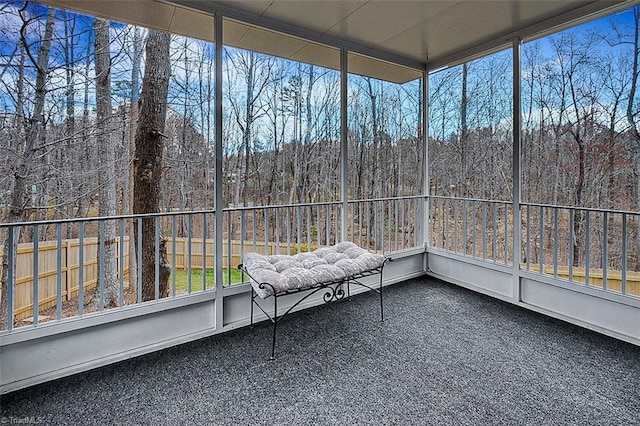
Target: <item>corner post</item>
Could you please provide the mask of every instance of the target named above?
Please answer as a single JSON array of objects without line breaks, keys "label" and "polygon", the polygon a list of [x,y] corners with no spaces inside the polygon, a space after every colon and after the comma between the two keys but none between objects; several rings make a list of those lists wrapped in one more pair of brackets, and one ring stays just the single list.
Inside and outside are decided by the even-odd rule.
[{"label": "corner post", "polygon": [[513,128],[512,179],[513,184],[512,191],[512,198],[513,242],[512,297],[514,303],[518,303],[521,301],[520,288],[520,273],[522,236],[521,227],[521,114],[521,47],[522,41],[519,37],[515,37],[512,42],[513,80]]},{"label": "corner post", "polygon": [[422,192],[423,196],[421,224],[423,228],[421,231],[421,241],[418,242],[423,246],[425,251],[423,267],[424,271],[429,271],[428,256],[428,249],[430,238],[429,213],[430,205],[429,201],[430,189],[429,162],[428,141],[428,134],[429,130],[428,123],[428,74],[426,70],[423,70],[421,95],[422,109],[422,113],[421,117],[422,123],[420,130],[422,134],[421,141],[423,148],[422,152],[423,176]]}]

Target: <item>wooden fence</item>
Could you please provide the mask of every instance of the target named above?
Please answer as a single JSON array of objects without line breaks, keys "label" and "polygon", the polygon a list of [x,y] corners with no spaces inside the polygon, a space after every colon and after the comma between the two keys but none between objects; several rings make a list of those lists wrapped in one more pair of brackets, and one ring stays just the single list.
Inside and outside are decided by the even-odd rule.
[{"label": "wooden fence", "polygon": [[[61,267],[59,275],[62,301],[64,302],[77,297],[80,283],[80,243],[78,239],[62,240],[59,250],[57,241],[47,241],[38,243],[38,311],[40,312],[56,306],[58,281],[58,258],[60,258]],[[31,317],[33,312],[34,280],[34,248],[32,243],[18,245],[15,273],[14,309],[15,321]],[[189,238],[177,238],[167,241],[167,258],[176,270],[187,270],[189,266],[188,260],[190,255],[192,269],[201,269],[203,265],[203,239],[192,238],[189,251]],[[229,263],[229,246],[225,243],[223,249],[223,267],[237,268],[241,260],[243,246],[246,251],[255,251],[268,254],[287,253],[286,244],[281,244],[258,242],[255,245],[251,242],[231,241],[231,262]],[[83,239],[83,287],[88,290],[97,284],[99,241],[96,237]],[[129,265],[129,237],[123,239],[124,248],[123,281],[128,289]],[[206,248],[205,252],[206,264],[205,268],[214,268],[215,262],[214,240],[206,240]],[[119,237],[116,242],[116,261],[119,262],[120,241]],[[289,249],[292,254],[296,252],[297,246],[293,246]],[[117,270],[119,275],[120,267],[118,262]],[[0,246],[0,257],[3,250]]]},{"label": "wooden fence", "polygon": [[[40,311],[56,306],[57,297],[58,279],[60,281],[61,297],[63,302],[78,296],[80,281],[80,239],[63,240],[59,248],[56,241],[47,241],[38,243],[38,261],[37,270],[38,292],[38,307]],[[14,308],[15,320],[31,317],[33,310],[34,286],[34,248],[32,243],[18,244],[15,273]],[[94,287],[97,281],[99,243],[97,238],[83,238],[83,288],[88,289]],[[125,256],[124,275],[128,275],[128,238],[124,238],[124,246]],[[62,266],[58,275],[58,258]],[[118,255],[120,248],[118,239],[116,249]],[[0,248],[0,255],[2,255],[2,248]]]},{"label": "wooden fence", "polygon": [[[606,288],[611,291],[622,292],[622,284],[623,280],[621,271],[613,270],[607,270],[606,284]],[[636,272],[627,272],[626,281],[626,294],[636,296],[640,296],[640,273]],[[598,269],[590,268],[588,279],[589,286],[603,288],[604,278],[603,269]],[[586,275],[584,267],[573,267],[571,273],[573,282],[585,283]],[[569,268],[565,266],[557,267],[556,275],[562,279],[569,279]],[[547,275],[554,275],[554,268],[551,266],[544,266],[543,273]],[[529,269],[535,272],[539,272],[540,268],[538,264],[530,264]],[[526,268],[526,264],[522,264],[522,269]]]},{"label": "wooden fence", "polygon": [[[228,242],[223,242],[223,267],[236,269],[241,262],[242,251],[249,252],[256,252],[269,255],[276,254],[297,254],[297,245],[292,245],[287,251],[287,244],[271,242],[270,243],[258,242],[245,241],[231,240],[230,254]],[[187,270],[188,266],[189,250],[189,242],[188,238],[175,238],[175,263],[173,256],[173,240],[167,240],[167,257],[168,261],[175,269],[182,270]],[[203,265],[203,243],[202,239],[193,238],[190,245],[191,249],[191,269],[200,269]],[[213,240],[206,240],[205,256],[206,260],[206,264],[205,268],[215,268],[215,245]],[[307,251],[307,244],[301,245],[301,251]],[[313,250],[317,247],[314,245],[309,249]],[[229,263],[229,253],[231,257]]]}]

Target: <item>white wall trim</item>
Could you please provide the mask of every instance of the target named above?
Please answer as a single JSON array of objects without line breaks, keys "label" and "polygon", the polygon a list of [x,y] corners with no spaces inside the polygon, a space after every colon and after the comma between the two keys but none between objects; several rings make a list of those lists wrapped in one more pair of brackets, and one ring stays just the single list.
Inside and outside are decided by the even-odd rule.
[{"label": "white wall trim", "polygon": [[639,346],[640,346],[640,338],[624,334],[605,328],[594,325],[571,316],[560,313],[533,305],[528,304],[524,302],[521,302],[517,305],[538,313],[573,324],[592,331]]},{"label": "white wall trim", "polygon": [[[210,329],[181,336],[180,338],[170,339],[158,342],[154,344],[113,354],[109,356],[91,360],[68,367],[55,370],[42,374],[33,376],[6,384],[1,382],[0,389],[0,395],[4,394],[49,381],[98,368],[103,366],[122,361],[193,341],[211,336],[218,333],[215,329]],[[0,358],[3,353],[2,346],[0,346]]]},{"label": "white wall trim", "polygon": [[521,270],[520,274],[522,278],[543,283],[549,285],[560,287],[567,290],[588,295],[599,298],[605,299],[613,302],[640,308],[640,298],[628,295],[624,295],[597,287],[591,286],[587,286],[583,284],[558,278],[552,276],[531,271]]},{"label": "white wall trim", "polygon": [[17,328],[8,333],[0,334],[0,347],[34,339],[54,336],[58,334],[67,333],[116,322],[129,320],[135,318],[209,301],[215,300],[216,294],[213,290],[187,295],[176,296],[175,298],[146,302],[140,305],[133,305],[115,309],[108,309],[101,312],[86,313],[82,317],[77,316],[63,319],[58,322],[42,323],[37,326]]},{"label": "white wall trim", "polygon": [[[468,278],[454,276],[456,271],[465,269],[465,264],[482,267],[482,262],[456,255],[452,256],[440,251],[437,255],[444,258],[444,267],[435,271],[428,271],[428,275],[442,280],[533,311],[636,345],[640,345],[640,304],[638,298],[625,296],[601,289],[588,287],[552,277],[522,270],[516,285],[520,286],[521,301],[515,301],[510,296],[494,291],[489,283],[473,282]],[[496,271],[495,265],[487,263],[484,269]],[[452,268],[457,262],[459,267]]]}]

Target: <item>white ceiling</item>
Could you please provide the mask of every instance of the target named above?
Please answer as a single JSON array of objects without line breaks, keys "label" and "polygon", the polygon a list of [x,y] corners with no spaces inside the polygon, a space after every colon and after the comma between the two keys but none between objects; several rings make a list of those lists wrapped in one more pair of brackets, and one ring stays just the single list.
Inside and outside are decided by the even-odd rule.
[{"label": "white ceiling", "polygon": [[171,0],[176,3],[187,4],[192,7],[211,10],[216,3],[228,9],[245,12],[261,20],[284,23],[330,37],[406,58],[419,63],[440,61],[456,53],[471,49],[475,46],[504,38],[503,42],[523,29],[537,26],[543,31],[546,22],[549,26],[558,25],[557,18],[565,15],[566,19],[572,20],[625,2],[620,1],[566,0],[339,0],[225,0],[215,1],[193,0]]},{"label": "white ceiling", "polygon": [[[506,45],[516,36],[523,39],[609,11],[636,4],[637,0],[331,0],[38,0],[45,3],[212,41],[214,37],[214,12],[221,9],[226,19],[223,31],[224,44],[338,69],[340,53],[335,47],[344,45],[352,52],[374,56],[387,62],[366,60],[360,55],[350,55],[348,71],[397,82],[404,82],[420,77],[421,69],[445,65]],[[416,68],[392,67],[389,62],[399,63]]]}]

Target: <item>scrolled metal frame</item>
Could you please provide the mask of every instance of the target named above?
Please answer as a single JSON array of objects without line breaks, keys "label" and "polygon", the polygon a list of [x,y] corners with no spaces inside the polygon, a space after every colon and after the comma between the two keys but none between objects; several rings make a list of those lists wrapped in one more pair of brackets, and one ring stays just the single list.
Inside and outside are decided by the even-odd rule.
[{"label": "scrolled metal frame", "polygon": [[[275,360],[275,351],[277,331],[277,325],[283,318],[304,301],[318,292],[325,291],[322,298],[324,303],[329,303],[342,300],[346,298],[350,300],[350,284],[356,284],[378,294],[380,302],[380,308],[381,322],[384,322],[383,291],[383,269],[386,263],[392,259],[387,257],[384,262],[380,267],[338,280],[329,281],[320,283],[308,288],[290,290],[278,292],[272,284],[267,282],[260,282],[252,277],[243,264],[238,265],[238,269],[244,272],[252,282],[257,284],[259,289],[264,290],[268,288],[272,293],[265,298],[273,297],[273,315],[266,311],[255,299],[259,296],[251,284],[251,295],[250,326],[253,327],[254,321],[254,304],[263,312],[269,321],[273,324],[272,341],[270,360]],[[278,316],[278,298],[287,295],[298,294],[306,293],[285,311]],[[375,275],[379,275],[379,284],[378,288],[362,283],[360,279]],[[347,288],[345,293],[344,287],[345,283]]]}]

